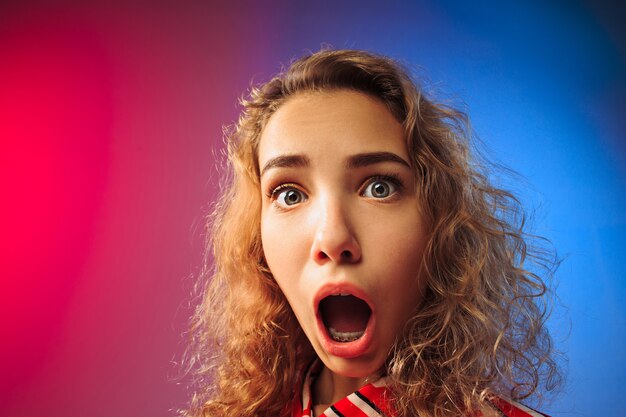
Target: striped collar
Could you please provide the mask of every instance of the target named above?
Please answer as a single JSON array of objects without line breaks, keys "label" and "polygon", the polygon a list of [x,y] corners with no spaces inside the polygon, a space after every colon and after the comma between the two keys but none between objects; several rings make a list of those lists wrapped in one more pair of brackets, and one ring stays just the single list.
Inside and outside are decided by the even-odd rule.
[{"label": "striped collar", "polygon": [[[324,411],[323,415],[327,417],[386,417],[393,416],[394,414],[389,401],[390,393],[386,386],[386,379],[383,377],[376,381],[368,384],[332,405]],[[313,404],[311,392],[312,384],[322,368],[322,363],[317,359],[310,365],[308,370],[305,375],[302,385],[301,395],[295,397],[291,409],[291,417],[311,417]]]},{"label": "striped collar", "polygon": [[[392,417],[396,415],[391,404],[391,391],[387,387],[387,382],[385,376],[372,383],[367,384],[355,392],[340,400],[325,410],[322,416],[329,417]],[[311,389],[312,385],[322,368],[322,362],[317,358],[309,367],[302,382],[298,384],[302,389],[298,390],[285,416],[296,417],[311,417],[313,404]],[[490,401],[503,417],[550,417],[517,402],[495,397]],[[480,412],[467,415],[481,416]]]}]

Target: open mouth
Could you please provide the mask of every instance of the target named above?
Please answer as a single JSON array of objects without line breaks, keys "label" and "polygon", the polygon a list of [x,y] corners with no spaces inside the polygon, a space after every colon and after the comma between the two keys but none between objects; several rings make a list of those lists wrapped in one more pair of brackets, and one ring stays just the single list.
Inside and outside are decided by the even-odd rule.
[{"label": "open mouth", "polygon": [[356,341],[363,336],[367,327],[372,311],[365,301],[353,295],[331,295],[322,299],[319,305],[322,320],[330,336],[334,341],[345,343]]}]

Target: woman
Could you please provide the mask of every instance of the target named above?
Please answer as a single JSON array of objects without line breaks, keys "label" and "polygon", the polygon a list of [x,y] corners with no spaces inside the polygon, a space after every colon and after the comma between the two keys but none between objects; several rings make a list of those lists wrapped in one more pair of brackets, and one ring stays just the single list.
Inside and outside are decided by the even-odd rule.
[{"label": "woman", "polygon": [[250,416],[341,415],[454,416],[541,415],[515,402],[535,394],[541,382],[550,387],[557,374],[546,327],[545,284],[533,271],[542,266],[549,277],[549,259],[528,246],[518,203],[509,193],[493,186],[469,152],[464,114],[428,99],[394,61],[358,50],[323,51],[296,60],[287,70],[251,93],[236,127],[228,136],[229,179],[210,222],[214,267],[195,316],[193,362],[197,368],[199,387],[187,416]]}]

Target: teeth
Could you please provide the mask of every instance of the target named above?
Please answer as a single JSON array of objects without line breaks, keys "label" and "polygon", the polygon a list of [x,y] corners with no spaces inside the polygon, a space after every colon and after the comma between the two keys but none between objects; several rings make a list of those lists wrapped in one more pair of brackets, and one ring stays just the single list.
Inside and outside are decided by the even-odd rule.
[{"label": "teeth", "polygon": [[338,295],[343,297],[351,295],[352,294],[346,293],[339,293]]},{"label": "teeth", "polygon": [[328,327],[329,333],[332,339],[339,342],[351,342],[357,340],[364,334],[364,329],[363,331],[349,332],[341,332],[331,327]]}]

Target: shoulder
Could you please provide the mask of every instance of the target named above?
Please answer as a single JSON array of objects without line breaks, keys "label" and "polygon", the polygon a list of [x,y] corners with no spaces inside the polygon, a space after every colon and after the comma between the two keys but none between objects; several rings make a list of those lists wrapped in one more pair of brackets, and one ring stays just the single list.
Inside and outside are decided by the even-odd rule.
[{"label": "shoulder", "polygon": [[522,404],[512,400],[507,400],[499,398],[493,398],[491,401],[494,406],[496,407],[500,414],[500,416],[509,417],[550,417],[549,415],[539,412]]}]

